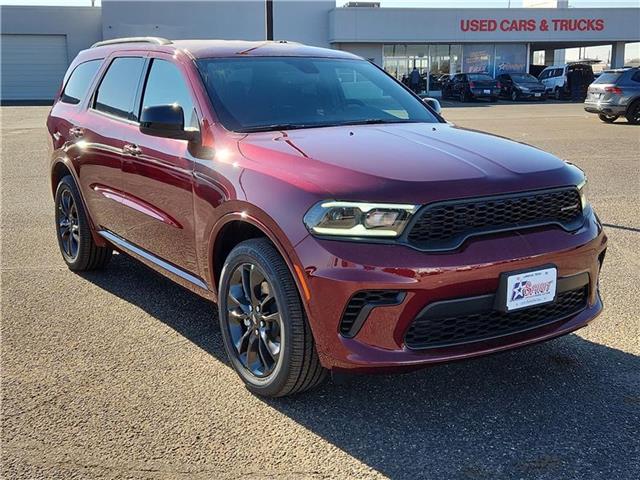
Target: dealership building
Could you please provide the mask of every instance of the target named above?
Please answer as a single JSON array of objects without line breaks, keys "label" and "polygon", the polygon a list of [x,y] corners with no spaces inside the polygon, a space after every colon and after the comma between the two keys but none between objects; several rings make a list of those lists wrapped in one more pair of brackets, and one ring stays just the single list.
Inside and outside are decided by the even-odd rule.
[{"label": "dealership building", "polygon": [[[639,62],[640,8],[562,8],[562,1],[558,8],[382,8],[375,2],[352,2],[337,8],[335,0],[162,1],[103,1],[101,6],[90,7],[38,6],[1,6],[1,85],[0,98],[3,102],[47,100],[53,97],[68,65],[79,51],[100,40],[131,36],[156,36],[170,39],[203,38],[261,40],[272,38],[349,51],[375,62],[397,78],[407,74],[415,65],[428,79],[455,72],[486,72],[493,76],[508,72],[528,72],[535,59],[549,65],[565,62],[562,53],[568,48],[610,45],[610,57],[605,60],[613,68]],[[437,85],[433,81],[429,89],[437,96]]]}]

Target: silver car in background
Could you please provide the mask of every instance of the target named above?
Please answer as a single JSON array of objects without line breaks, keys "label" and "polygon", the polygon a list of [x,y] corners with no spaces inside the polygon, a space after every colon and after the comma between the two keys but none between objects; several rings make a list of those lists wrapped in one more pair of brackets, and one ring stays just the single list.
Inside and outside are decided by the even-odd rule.
[{"label": "silver car in background", "polygon": [[584,106],[587,112],[598,114],[601,120],[608,123],[612,123],[621,116],[625,116],[629,123],[640,124],[640,67],[606,70],[589,86]]}]

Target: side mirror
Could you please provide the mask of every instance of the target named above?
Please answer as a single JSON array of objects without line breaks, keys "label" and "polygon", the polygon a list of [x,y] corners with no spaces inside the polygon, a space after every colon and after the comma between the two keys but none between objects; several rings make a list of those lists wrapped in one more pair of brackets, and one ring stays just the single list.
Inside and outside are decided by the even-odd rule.
[{"label": "side mirror", "polygon": [[174,105],[161,105],[148,107],[143,109],[140,120],[140,131],[145,134],[152,136],[192,141],[196,137],[196,132],[184,131],[184,113],[181,106],[173,104]]},{"label": "side mirror", "polygon": [[436,99],[431,97],[426,97],[421,100],[425,103],[425,104],[432,108],[436,113],[441,114],[442,109],[441,106],[440,102]]}]

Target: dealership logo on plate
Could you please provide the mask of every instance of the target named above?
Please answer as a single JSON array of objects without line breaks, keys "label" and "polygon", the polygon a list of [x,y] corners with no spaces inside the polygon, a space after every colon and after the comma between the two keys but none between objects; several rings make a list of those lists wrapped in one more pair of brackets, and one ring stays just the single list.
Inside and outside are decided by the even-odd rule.
[{"label": "dealership logo on plate", "polygon": [[546,281],[535,283],[531,281],[521,281],[514,284],[512,292],[511,301],[522,299],[530,297],[549,294],[553,281]]}]

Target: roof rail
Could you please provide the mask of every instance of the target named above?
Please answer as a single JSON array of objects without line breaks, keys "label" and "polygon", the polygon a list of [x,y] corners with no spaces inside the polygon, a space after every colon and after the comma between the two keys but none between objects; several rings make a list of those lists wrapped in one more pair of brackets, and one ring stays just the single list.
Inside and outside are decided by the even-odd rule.
[{"label": "roof rail", "polygon": [[119,44],[124,43],[150,43],[158,45],[167,45],[172,43],[171,41],[165,38],[157,37],[125,37],[123,38],[118,38],[96,42],[90,48],[94,48],[107,45]]}]

